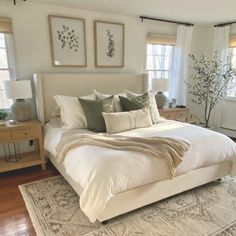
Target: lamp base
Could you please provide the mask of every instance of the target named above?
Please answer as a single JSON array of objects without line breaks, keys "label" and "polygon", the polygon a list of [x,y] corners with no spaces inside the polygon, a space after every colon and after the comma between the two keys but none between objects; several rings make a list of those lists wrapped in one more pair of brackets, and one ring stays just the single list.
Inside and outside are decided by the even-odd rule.
[{"label": "lamp base", "polygon": [[158,108],[161,109],[163,108],[167,101],[167,97],[162,93],[164,92],[157,92],[156,96],[155,97],[157,105]]},{"label": "lamp base", "polygon": [[20,122],[31,120],[32,116],[31,104],[24,99],[17,99],[15,103],[11,106],[12,113],[13,113],[16,120]]}]

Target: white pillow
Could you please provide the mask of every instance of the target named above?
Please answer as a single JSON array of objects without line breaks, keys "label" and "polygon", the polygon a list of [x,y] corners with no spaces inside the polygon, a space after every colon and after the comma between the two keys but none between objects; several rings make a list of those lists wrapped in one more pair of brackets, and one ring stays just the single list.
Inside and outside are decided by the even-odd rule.
[{"label": "white pillow", "polygon": [[[78,99],[78,97],[74,97],[61,95],[55,95],[54,98],[57,104],[60,108],[61,114],[61,119],[64,124],[64,128],[68,129],[87,128],[87,123],[85,115],[81,105]],[[86,96],[81,98],[95,100],[96,98],[94,94],[93,94]]]},{"label": "white pillow", "polygon": [[[154,91],[150,91],[149,93],[148,91],[149,101],[149,108],[150,114],[153,124],[155,124],[159,122],[160,118],[159,112],[157,106],[155,97],[155,93]],[[124,91],[129,99],[132,99],[137,97],[138,96],[143,95],[141,94],[136,94],[130,91],[126,90],[124,90]]]},{"label": "white pillow", "polygon": [[111,134],[118,133],[126,131],[137,128],[149,127],[152,126],[152,121],[150,115],[149,109],[147,108],[142,108],[144,109],[135,110],[127,112],[106,113],[103,112],[103,116],[105,121],[107,133]]},{"label": "white pillow", "polygon": [[[126,96],[126,94],[124,93],[119,93],[121,94],[113,95],[114,96],[114,103],[115,111],[117,112],[121,112],[123,111],[122,108],[119,98],[119,96]],[[108,97],[112,96],[112,95],[104,94],[95,90],[93,90],[94,93],[99,100],[102,100]]]}]

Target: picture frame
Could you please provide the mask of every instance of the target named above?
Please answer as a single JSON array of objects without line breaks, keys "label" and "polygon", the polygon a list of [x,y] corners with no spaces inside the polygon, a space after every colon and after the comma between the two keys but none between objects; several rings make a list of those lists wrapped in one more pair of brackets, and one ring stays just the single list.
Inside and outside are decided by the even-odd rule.
[{"label": "picture frame", "polygon": [[52,61],[52,65],[56,67],[87,67],[86,43],[85,20],[82,18],[68,17],[64,16],[50,15],[48,16],[49,24],[50,38]]},{"label": "picture frame", "polygon": [[125,25],[121,23],[118,23],[106,21],[102,21],[96,20],[98,21],[94,21],[94,33],[95,55],[95,66],[98,67],[124,67],[124,47],[125,29]]}]

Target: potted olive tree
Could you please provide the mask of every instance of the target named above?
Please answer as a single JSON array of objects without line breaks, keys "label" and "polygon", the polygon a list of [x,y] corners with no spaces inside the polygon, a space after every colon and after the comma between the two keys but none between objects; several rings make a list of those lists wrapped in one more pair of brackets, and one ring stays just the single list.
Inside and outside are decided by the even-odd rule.
[{"label": "potted olive tree", "polygon": [[214,55],[212,60],[207,60],[205,56],[201,56],[200,58],[197,58],[193,55],[189,55],[192,60],[192,65],[191,84],[189,84],[189,91],[191,99],[194,104],[202,105],[204,109],[204,126],[208,128],[209,127],[209,123],[211,116],[213,110],[218,103],[226,97],[228,90],[235,86],[234,80],[236,75],[236,69],[232,67],[232,65],[230,62],[224,63],[220,59],[218,51],[215,51]]}]

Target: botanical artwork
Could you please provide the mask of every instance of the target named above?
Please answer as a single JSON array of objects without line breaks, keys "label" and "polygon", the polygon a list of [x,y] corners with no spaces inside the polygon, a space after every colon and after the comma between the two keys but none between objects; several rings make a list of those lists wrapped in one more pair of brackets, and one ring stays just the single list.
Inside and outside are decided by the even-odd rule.
[{"label": "botanical artwork", "polygon": [[107,29],[108,45],[108,49],[106,53],[108,57],[114,57],[115,55],[115,43],[113,37],[114,37],[110,30],[108,29]]},{"label": "botanical artwork", "polygon": [[96,50],[95,63],[97,67],[123,67],[124,65],[124,24],[99,21],[95,21],[94,23],[95,33],[95,48]]},{"label": "botanical artwork", "polygon": [[52,57],[54,66],[86,66],[86,49],[85,32],[85,28],[84,19],[67,17],[53,16],[49,16],[50,29],[51,37]]},{"label": "botanical artwork", "polygon": [[57,30],[58,38],[58,39],[61,43],[61,48],[63,49],[68,48],[70,50],[75,50],[73,51],[78,52],[79,42],[79,36],[76,35],[74,29],[70,29],[69,26],[63,25],[62,26],[62,30]]}]

